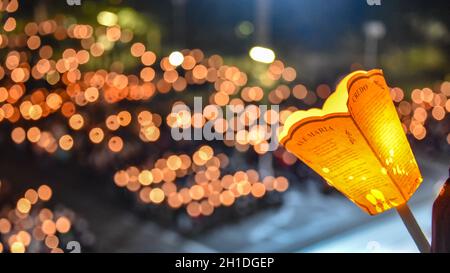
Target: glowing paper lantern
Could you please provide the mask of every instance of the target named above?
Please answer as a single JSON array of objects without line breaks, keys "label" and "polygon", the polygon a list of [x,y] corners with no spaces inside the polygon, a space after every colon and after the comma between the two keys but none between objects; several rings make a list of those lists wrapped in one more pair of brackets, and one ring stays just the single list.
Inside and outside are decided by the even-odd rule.
[{"label": "glowing paper lantern", "polygon": [[[279,137],[280,142],[287,149],[324,178],[327,182],[338,190],[367,213],[374,215],[385,211],[393,207],[406,208],[406,203],[419,186],[423,179],[399,119],[388,88],[381,70],[357,71],[345,77],[339,84],[336,91],[327,99],[322,109],[312,109],[305,111],[298,111],[289,116]],[[402,217],[410,211],[399,211]]]}]

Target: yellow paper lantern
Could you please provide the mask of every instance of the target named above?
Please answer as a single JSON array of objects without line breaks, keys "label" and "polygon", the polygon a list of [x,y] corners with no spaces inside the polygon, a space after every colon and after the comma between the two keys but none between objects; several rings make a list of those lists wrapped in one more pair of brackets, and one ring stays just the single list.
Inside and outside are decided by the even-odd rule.
[{"label": "yellow paper lantern", "polygon": [[338,190],[367,213],[374,215],[395,207],[405,204],[418,188],[423,179],[400,122],[387,85],[381,70],[357,71],[345,77],[338,85],[337,89],[326,101],[322,109],[312,109],[305,111],[298,111],[289,116],[279,137],[279,141],[287,149],[324,178],[327,182]]}]

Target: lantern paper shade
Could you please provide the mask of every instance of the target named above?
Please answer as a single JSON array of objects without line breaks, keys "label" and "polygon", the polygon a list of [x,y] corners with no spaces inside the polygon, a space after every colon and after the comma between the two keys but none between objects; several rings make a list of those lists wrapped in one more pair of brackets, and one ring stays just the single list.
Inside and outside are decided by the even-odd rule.
[{"label": "lantern paper shade", "polygon": [[381,70],[357,71],[345,77],[338,85],[337,89],[326,101],[322,109],[312,109],[305,111],[297,111],[289,116],[279,136],[280,143],[288,150],[319,174],[332,186],[338,190],[367,213],[374,215],[406,203],[419,186],[423,179],[399,119],[387,85]]}]

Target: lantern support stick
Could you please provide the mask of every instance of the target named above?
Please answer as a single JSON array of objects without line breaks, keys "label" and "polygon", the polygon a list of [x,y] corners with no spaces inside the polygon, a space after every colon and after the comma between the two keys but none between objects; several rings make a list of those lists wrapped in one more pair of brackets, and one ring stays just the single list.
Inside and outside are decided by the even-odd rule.
[{"label": "lantern support stick", "polygon": [[396,208],[403,222],[414,241],[418,248],[421,253],[429,253],[431,248],[429,243],[423,232],[418,224],[407,203],[401,205]]}]

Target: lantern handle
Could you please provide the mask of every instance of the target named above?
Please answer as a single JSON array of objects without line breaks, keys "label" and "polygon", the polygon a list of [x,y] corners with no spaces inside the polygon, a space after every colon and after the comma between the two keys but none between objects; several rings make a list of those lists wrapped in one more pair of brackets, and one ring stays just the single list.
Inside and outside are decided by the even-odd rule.
[{"label": "lantern handle", "polygon": [[421,253],[430,253],[431,248],[429,243],[423,232],[418,224],[407,203],[396,207],[397,211],[401,218],[408,231],[413,239],[416,245]]}]

